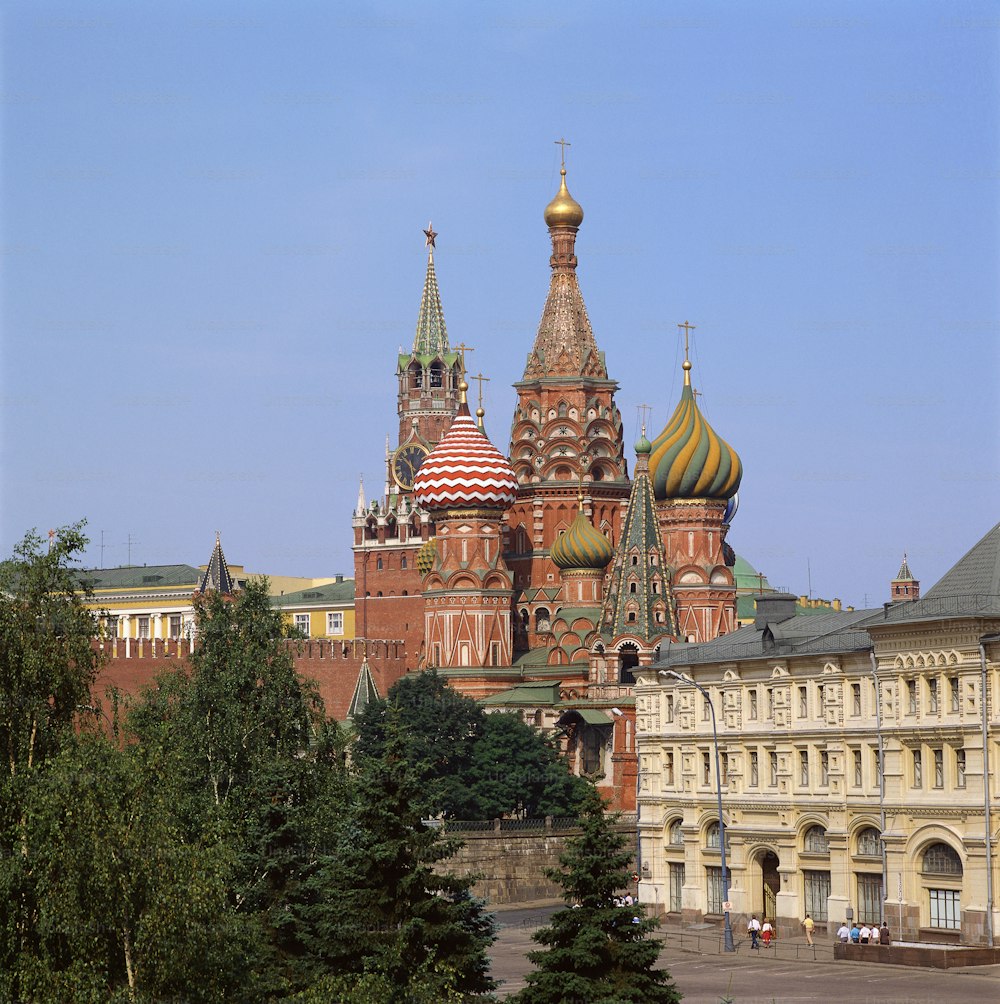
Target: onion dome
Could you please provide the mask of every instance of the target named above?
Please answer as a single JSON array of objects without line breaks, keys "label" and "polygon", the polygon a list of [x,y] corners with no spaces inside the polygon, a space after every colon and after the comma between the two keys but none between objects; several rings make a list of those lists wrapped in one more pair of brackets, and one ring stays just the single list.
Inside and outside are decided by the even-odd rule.
[{"label": "onion dome", "polygon": [[644,431],[634,446],[634,452],[638,455],[642,455],[649,454],[652,450],[652,445],[650,441],[646,436]]},{"label": "onion dome", "polygon": [[421,547],[418,551],[416,557],[416,567],[421,574],[427,574],[433,567],[436,555],[436,538],[429,538]]},{"label": "onion dome", "polygon": [[517,498],[517,482],[509,462],[477,427],[469,412],[466,400],[467,385],[463,379],[459,386],[461,404],[450,429],[423,461],[414,479],[413,488],[414,498],[422,508],[432,511],[472,508],[508,508]]},{"label": "onion dome", "polygon": [[544,212],[544,219],[547,226],[552,227],[566,226],[578,228],[582,222],[584,215],[582,207],[571,197],[566,184],[566,171],[564,167],[560,170],[561,180],[559,191],[547,206]]},{"label": "onion dome", "polygon": [[561,570],[580,569],[604,569],[615,555],[612,546],[605,536],[595,529],[583,511],[581,500],[578,514],[568,530],[559,536],[550,549],[550,557]]},{"label": "onion dome", "polygon": [[663,432],[653,441],[649,464],[656,500],[681,499],[705,499],[728,500],[737,492],[742,474],[741,462],[734,449],[716,433],[702,415],[695,399],[690,379],[691,362],[687,358],[683,364],[685,372],[684,385],[679,403]]},{"label": "onion dome", "polygon": [[724,523],[730,523],[733,517],[737,512],[739,504],[739,495],[736,491],[729,500],[724,513],[723,520]]}]

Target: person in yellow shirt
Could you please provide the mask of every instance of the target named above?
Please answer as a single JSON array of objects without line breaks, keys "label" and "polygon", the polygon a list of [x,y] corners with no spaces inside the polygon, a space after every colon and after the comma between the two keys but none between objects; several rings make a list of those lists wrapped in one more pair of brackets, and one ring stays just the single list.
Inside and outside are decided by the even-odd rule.
[{"label": "person in yellow shirt", "polygon": [[812,947],[813,944],[813,938],[814,922],[809,914],[807,914],[802,924],[805,930],[807,944]]}]

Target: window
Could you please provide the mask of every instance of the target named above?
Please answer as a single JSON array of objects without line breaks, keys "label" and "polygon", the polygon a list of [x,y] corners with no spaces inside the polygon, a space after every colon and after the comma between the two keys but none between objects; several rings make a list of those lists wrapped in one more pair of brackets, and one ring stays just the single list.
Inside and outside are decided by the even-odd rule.
[{"label": "window", "polygon": [[767,706],[768,718],[774,718],[774,692],[773,688],[767,688],[766,694],[767,698]]},{"label": "window", "polygon": [[858,905],[858,915],[856,920],[863,924],[879,923],[882,918],[882,878],[880,874],[866,874],[862,873],[857,875]]},{"label": "window", "polygon": [[703,784],[710,785],[711,777],[711,772],[710,755],[707,751],[702,753],[703,777]]},{"label": "window", "polygon": [[778,780],[778,755],[774,752],[769,753],[770,769],[770,782],[771,786],[777,786]]},{"label": "window", "polygon": [[929,889],[929,922],[931,927],[955,930],[961,929],[960,894],[958,890],[936,889]]},{"label": "window", "polygon": [[805,898],[805,912],[811,916],[814,921],[823,922],[828,921],[827,902],[831,892],[831,882],[830,871],[803,871]]},{"label": "window", "polygon": [[723,914],[723,908],[722,871],[721,867],[709,866],[706,869],[707,891],[707,914]]},{"label": "window", "polygon": [[908,699],[908,710],[910,714],[916,714],[917,710],[917,702],[916,681],[910,679],[906,684]]},{"label": "window", "polygon": [[[718,822],[713,822],[708,827],[706,831],[706,848],[718,850],[720,846],[720,826]],[[729,836],[727,832],[726,837],[726,849],[729,850]]]},{"label": "window", "polygon": [[149,639],[150,635],[150,620],[149,616],[137,616],[137,630],[136,637],[140,639]]},{"label": "window", "polygon": [[170,614],[168,628],[170,638],[175,640],[181,638],[182,626],[182,616],[179,614]]},{"label": "window", "polygon": [[827,751],[821,751],[820,756],[820,785],[829,785],[829,755]]},{"label": "window", "polygon": [[943,751],[942,747],[933,749],[934,773],[934,788],[944,788],[944,774]]},{"label": "window", "polygon": [[105,625],[106,637],[111,638],[116,638],[118,635],[118,616],[110,615],[105,620]]},{"label": "window", "polygon": [[749,785],[755,787],[759,785],[759,759],[757,750],[750,753],[750,776]]},{"label": "window", "polygon": [[964,748],[955,750],[956,766],[956,787],[965,787],[966,783],[966,752]]},{"label": "window", "polygon": [[912,765],[913,787],[918,788],[922,788],[922,764],[923,760],[922,755],[922,748],[919,747],[912,750]]},{"label": "window", "polygon": [[328,612],[326,616],[326,631],[327,635],[343,635],[344,631],[344,616],[343,612]]},{"label": "window", "polygon": [[960,695],[959,682],[957,677],[949,677],[949,687],[951,711],[956,712],[960,711]]},{"label": "window", "polygon": [[799,707],[799,718],[808,718],[808,692],[806,686],[800,686],[798,689]]},{"label": "window", "polygon": [[682,828],[682,821],[678,819],[672,822],[668,830],[668,838],[671,846],[682,846],[684,842],[684,838]]},{"label": "window", "polygon": [[674,755],[673,751],[669,751],[665,754],[664,767],[664,782],[669,787],[673,787],[675,783],[674,772]]},{"label": "window", "polygon": [[702,701],[702,717],[703,721],[709,721],[711,716],[710,709],[710,703],[709,698],[703,696]]},{"label": "window", "polygon": [[855,716],[860,716],[862,712],[861,699],[861,688],[860,684],[851,684],[852,698],[852,714]]},{"label": "window", "polygon": [[800,783],[803,787],[808,787],[810,779],[809,772],[809,753],[802,749],[799,753]]},{"label": "window", "polygon": [[748,717],[753,720],[756,720],[758,716],[758,696],[756,691],[753,690],[749,692],[749,710]]},{"label": "window", "polygon": [[401,569],[407,569],[408,565],[407,556],[403,555],[400,560],[400,565]]},{"label": "window", "polygon": [[729,782],[729,756],[726,754],[721,754],[719,759],[721,770],[720,775],[721,779],[720,782],[722,786],[727,786]]},{"label": "window", "polygon": [[853,761],[854,787],[862,787],[863,783],[862,766],[862,756],[860,750],[853,750]]},{"label": "window", "polygon": [[963,872],[961,858],[949,845],[939,842],[929,846],[924,853],[922,864],[922,873],[927,874],[962,876]]},{"label": "window", "polygon": [[674,722],[674,698],[672,694],[668,694],[666,697],[665,720],[668,722]]},{"label": "window", "polygon": [[382,557],[378,557],[376,563],[376,570],[383,570],[383,561]]},{"label": "window", "polygon": [[880,855],[880,835],[878,830],[872,827],[868,827],[860,832],[857,839],[857,855],[862,856],[876,857]]},{"label": "window", "polygon": [[294,615],[294,626],[298,632],[304,636],[308,637],[310,632],[310,615],[307,613],[298,613]]},{"label": "window", "polygon": [[874,781],[876,785],[880,785],[882,774],[881,755],[878,750],[873,750]]},{"label": "window", "polygon": [[806,832],[804,837],[803,846],[804,851],[808,853],[814,853],[829,854],[829,842],[825,828],[817,825],[809,828]]},{"label": "window", "polygon": [[930,713],[937,713],[939,704],[938,683],[937,678],[932,678],[927,681],[928,689],[928,705]]},{"label": "window", "polygon": [[685,867],[683,863],[670,862],[669,867],[669,912],[680,912],[682,909],[682,893],[685,875]]}]

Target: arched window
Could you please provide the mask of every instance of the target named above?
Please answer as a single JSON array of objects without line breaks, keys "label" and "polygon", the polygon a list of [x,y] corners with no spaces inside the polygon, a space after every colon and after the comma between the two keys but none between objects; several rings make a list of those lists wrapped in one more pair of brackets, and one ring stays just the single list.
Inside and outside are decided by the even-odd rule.
[{"label": "arched window", "polygon": [[443,386],[443,366],[438,360],[430,365],[430,388],[439,388]]},{"label": "arched window", "polygon": [[[710,824],[706,831],[706,848],[719,850],[720,845],[720,826],[717,821]],[[729,837],[727,832],[726,844],[727,852],[729,848]]]},{"label": "arched window", "polygon": [[535,618],[535,628],[537,632],[547,632],[551,630],[550,617],[548,609],[540,608],[536,611]]},{"label": "arched window", "polygon": [[636,594],[637,590],[637,583],[633,581],[629,585],[629,594]]},{"label": "arched window", "polygon": [[939,842],[929,846],[924,853],[922,863],[922,872],[926,874],[963,875],[963,868],[960,856],[947,844]]},{"label": "arched window", "polygon": [[805,852],[829,854],[829,843],[826,831],[824,827],[816,825],[809,828],[806,832],[804,838],[803,847]]},{"label": "arched window", "polygon": [[668,829],[668,841],[670,845],[677,846],[683,845],[684,839],[682,828],[682,821],[678,819],[672,822]]},{"label": "arched window", "polygon": [[880,833],[875,827],[867,827],[858,834],[857,841],[857,854],[861,856],[868,856],[875,857],[880,855]]},{"label": "arched window", "polygon": [[378,557],[376,563],[376,570],[383,570],[383,559],[380,557]]},{"label": "arched window", "polygon": [[631,561],[632,566],[637,566],[638,562],[638,556],[634,555],[633,554]]}]

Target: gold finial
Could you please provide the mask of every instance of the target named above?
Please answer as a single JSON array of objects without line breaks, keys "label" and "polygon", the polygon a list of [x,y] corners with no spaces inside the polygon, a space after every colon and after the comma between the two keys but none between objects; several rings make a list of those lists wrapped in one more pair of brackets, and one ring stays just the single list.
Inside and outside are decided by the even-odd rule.
[{"label": "gold finial", "polygon": [[556,145],[561,145],[561,173],[565,176],[565,147],[572,145],[562,137],[560,140],[554,141]]},{"label": "gold finial", "polygon": [[682,367],[685,371],[684,380],[684,386],[691,386],[690,373],[692,366],[689,357],[689,334],[691,330],[696,330],[696,326],[690,325],[687,320],[681,324],[677,324],[678,328],[684,329],[685,347],[685,358]]},{"label": "gold finial", "polygon": [[636,406],[638,411],[641,415],[641,435],[646,436],[646,421],[648,414],[652,409],[652,406],[645,404],[640,404]]},{"label": "gold finial", "polygon": [[580,514],[584,514],[584,501],[583,482],[581,477],[578,487],[577,502],[578,500],[578,509]]},{"label": "gold finial", "polygon": [[467,404],[467,393],[469,385],[463,377],[458,384],[459,396],[459,402],[462,406]]},{"label": "gold finial", "polygon": [[435,241],[438,233],[433,230],[432,222],[429,221],[428,228],[423,231],[425,235],[425,246],[429,249],[431,256],[436,245]]}]

